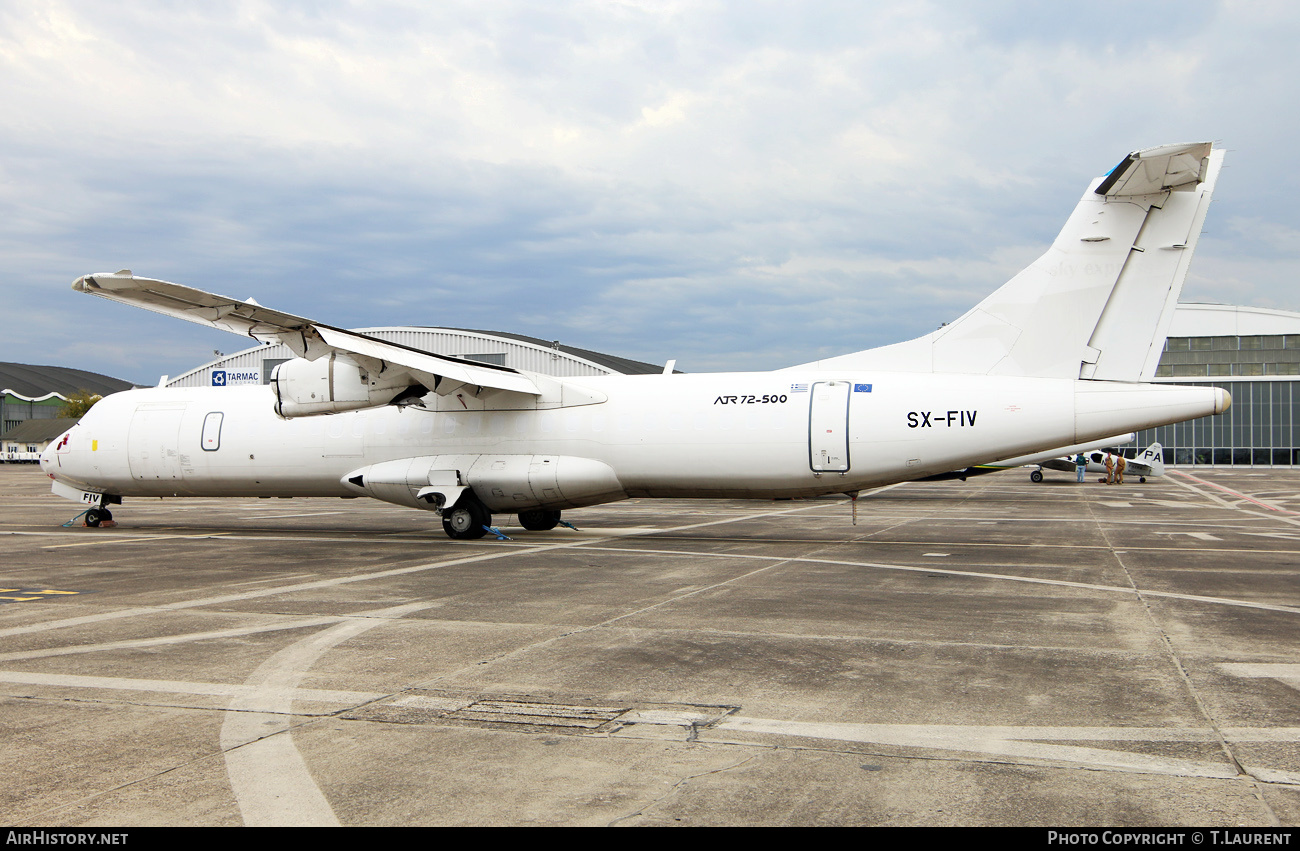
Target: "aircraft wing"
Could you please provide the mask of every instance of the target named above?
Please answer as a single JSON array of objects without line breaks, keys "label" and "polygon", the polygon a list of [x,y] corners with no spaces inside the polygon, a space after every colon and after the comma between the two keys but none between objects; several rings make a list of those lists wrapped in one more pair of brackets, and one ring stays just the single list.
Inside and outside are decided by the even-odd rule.
[{"label": "aircraft wing", "polygon": [[332,352],[342,352],[378,371],[390,371],[394,365],[409,374],[414,382],[444,396],[466,385],[540,396],[541,390],[533,379],[517,370],[432,354],[261,306],[252,300],[243,301],[168,282],[135,276],[127,269],[114,273],[97,273],[76,279],[72,289],[266,342],[283,343],[300,357],[313,361]]}]

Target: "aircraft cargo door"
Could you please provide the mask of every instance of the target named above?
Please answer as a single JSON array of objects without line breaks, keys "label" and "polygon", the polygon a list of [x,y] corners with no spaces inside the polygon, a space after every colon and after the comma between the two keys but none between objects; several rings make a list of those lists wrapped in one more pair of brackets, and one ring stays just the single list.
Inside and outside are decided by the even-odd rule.
[{"label": "aircraft cargo door", "polygon": [[810,466],[815,472],[847,472],[850,468],[848,437],[849,402],[851,385],[848,381],[827,381],[814,383],[811,389],[809,428]]},{"label": "aircraft cargo door", "polygon": [[182,476],[179,437],[182,419],[185,412],[185,403],[145,403],[136,410],[132,419],[128,439],[128,456],[132,477],[138,481],[179,480]]}]

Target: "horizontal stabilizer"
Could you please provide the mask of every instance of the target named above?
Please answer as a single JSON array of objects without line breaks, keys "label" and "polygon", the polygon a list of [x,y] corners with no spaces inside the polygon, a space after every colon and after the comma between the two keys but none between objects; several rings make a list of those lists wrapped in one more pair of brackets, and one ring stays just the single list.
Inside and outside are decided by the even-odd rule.
[{"label": "horizontal stabilizer", "polygon": [[1205,180],[1212,143],[1193,143],[1195,144],[1171,145],[1145,149],[1130,154],[1105,177],[1095,190],[1096,194],[1113,197],[1145,195],[1178,189],[1190,189]]},{"label": "horizontal stabilizer", "polygon": [[513,369],[487,364],[469,363],[459,359],[428,353],[261,306],[251,299],[243,301],[168,282],[134,276],[127,270],[115,273],[97,273],[76,279],[72,289],[259,340],[286,344],[296,355],[311,361],[331,353],[345,353],[372,372],[392,384],[395,373],[407,373],[413,382],[443,396],[463,387],[501,390],[537,396],[542,392],[532,378]]}]

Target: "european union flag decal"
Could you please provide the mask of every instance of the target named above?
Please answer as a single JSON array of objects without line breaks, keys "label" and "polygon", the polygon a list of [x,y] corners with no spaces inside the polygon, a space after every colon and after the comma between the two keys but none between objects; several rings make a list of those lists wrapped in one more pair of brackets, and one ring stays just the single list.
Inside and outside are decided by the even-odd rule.
[{"label": "european union flag decal", "polygon": [[868,393],[872,392],[872,384],[854,384],[854,393]]}]

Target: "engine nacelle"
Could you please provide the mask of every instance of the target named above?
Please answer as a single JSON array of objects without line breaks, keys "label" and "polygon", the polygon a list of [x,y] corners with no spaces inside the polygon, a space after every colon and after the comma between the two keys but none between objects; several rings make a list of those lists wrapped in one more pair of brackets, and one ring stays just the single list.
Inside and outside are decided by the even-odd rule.
[{"label": "engine nacelle", "polygon": [[412,385],[409,374],[401,373],[387,377],[366,369],[346,354],[333,352],[310,362],[299,357],[275,366],[270,382],[276,396],[275,413],[282,418],[335,413],[385,405],[414,388],[422,396],[423,387]]}]

